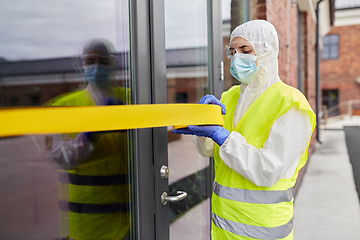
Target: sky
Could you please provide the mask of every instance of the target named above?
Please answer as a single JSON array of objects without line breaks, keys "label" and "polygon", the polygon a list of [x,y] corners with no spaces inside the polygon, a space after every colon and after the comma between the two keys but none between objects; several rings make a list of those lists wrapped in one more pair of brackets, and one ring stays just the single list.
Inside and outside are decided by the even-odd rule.
[{"label": "sky", "polygon": [[[26,60],[74,56],[79,54],[82,45],[91,38],[106,38],[114,44],[116,51],[123,51],[129,48],[128,0],[106,0],[100,1],[78,0],[63,0],[59,1],[51,0],[0,0],[0,57],[9,60]],[[207,42],[207,31],[206,0],[165,0],[165,19],[166,49],[206,46]],[[230,18],[230,0],[223,0],[223,19]]]}]

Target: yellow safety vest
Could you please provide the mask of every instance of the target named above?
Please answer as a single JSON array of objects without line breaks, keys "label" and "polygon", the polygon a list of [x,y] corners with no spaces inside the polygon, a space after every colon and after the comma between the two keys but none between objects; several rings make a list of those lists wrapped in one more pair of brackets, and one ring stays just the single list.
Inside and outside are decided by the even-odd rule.
[{"label": "yellow safety vest", "polygon": [[[130,190],[129,167],[130,165],[128,137],[126,132],[118,132],[102,134],[96,141],[92,142],[94,149],[89,157],[83,160],[84,163],[74,169],[66,171],[64,170],[59,171],[59,197],[60,219],[60,235],[64,237],[69,237],[73,239],[120,239],[129,233],[130,221]],[[92,106],[96,105],[87,90],[82,90],[60,96],[50,101],[47,105],[54,106]],[[112,95],[122,100],[125,104],[128,91],[124,88],[114,88]],[[77,133],[64,135],[67,137],[75,138]]]},{"label": "yellow safety vest", "polygon": [[[307,147],[300,159],[295,172],[291,178],[287,179],[281,179],[271,187],[264,187],[258,186],[248,180],[227,166],[221,159],[219,155],[219,146],[215,144],[214,156],[215,162],[215,174],[214,191],[212,197],[212,227],[211,234],[213,240],[236,239],[246,240],[253,239],[284,239],[288,240],[293,239],[293,201],[292,188],[295,184],[298,175],[298,171],[305,165],[307,158],[307,154],[310,138]],[[258,97],[245,113],[234,129],[233,127],[233,118],[235,109],[240,93],[240,86],[233,86],[229,91],[222,93],[222,101],[225,105],[228,113],[224,116],[225,128],[230,131],[237,131],[246,139],[248,143],[258,148],[262,147],[269,135],[270,130],[275,120],[295,105],[299,109],[307,111],[312,128],[314,131],[315,123],[315,115],[303,94],[299,91],[281,82],[274,84]]]}]

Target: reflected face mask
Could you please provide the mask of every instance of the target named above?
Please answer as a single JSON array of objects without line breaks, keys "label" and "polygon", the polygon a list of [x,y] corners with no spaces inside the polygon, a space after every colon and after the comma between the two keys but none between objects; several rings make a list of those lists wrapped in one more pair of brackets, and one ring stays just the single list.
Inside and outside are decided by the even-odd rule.
[{"label": "reflected face mask", "polygon": [[255,75],[257,70],[257,66],[255,65],[256,57],[255,55],[249,54],[245,54],[235,53],[231,61],[230,72],[234,78],[235,78],[244,84],[249,84],[253,79]]},{"label": "reflected face mask", "polygon": [[89,82],[95,86],[100,87],[107,85],[109,83],[112,70],[110,66],[102,65],[97,63],[95,64],[87,65],[85,68],[85,77]]}]

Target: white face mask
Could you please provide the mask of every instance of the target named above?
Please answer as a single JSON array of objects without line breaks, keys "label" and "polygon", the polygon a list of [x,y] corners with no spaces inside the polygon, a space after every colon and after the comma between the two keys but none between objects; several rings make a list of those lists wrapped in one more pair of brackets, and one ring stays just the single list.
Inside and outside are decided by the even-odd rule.
[{"label": "white face mask", "polygon": [[235,78],[244,84],[249,84],[253,79],[255,75],[257,70],[257,66],[255,65],[256,57],[255,55],[249,54],[245,54],[235,53],[233,56],[231,61],[230,72],[234,78]]}]

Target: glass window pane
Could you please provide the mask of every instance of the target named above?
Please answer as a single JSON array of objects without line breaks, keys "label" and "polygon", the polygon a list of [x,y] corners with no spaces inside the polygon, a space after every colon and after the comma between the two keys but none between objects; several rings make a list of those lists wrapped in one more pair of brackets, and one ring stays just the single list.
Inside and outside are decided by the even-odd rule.
[{"label": "glass window pane", "polygon": [[324,45],[329,43],[330,41],[330,35],[323,37],[323,43]]},{"label": "glass window pane", "polygon": [[[187,0],[183,1],[169,0],[165,0],[165,7],[166,60],[167,66],[167,91],[168,103],[198,103],[199,99],[207,93],[208,89],[208,45],[207,22],[207,1],[199,1]],[[170,239],[210,239],[210,197],[211,193],[207,191],[212,183],[209,173],[209,158],[200,157],[192,143],[192,136],[184,136],[171,133],[172,128],[168,128],[168,162],[170,171],[169,182],[169,195],[175,195],[178,190],[186,191],[188,195],[184,200],[169,205],[170,209]]]},{"label": "glass window pane", "polygon": [[335,47],[331,47],[330,50],[330,55],[332,59],[334,59],[338,58],[338,47],[337,46]]},{"label": "glass window pane", "polygon": [[337,44],[338,42],[338,38],[339,36],[335,34],[334,35],[330,35],[330,42],[333,44]]},{"label": "glass window pane", "polygon": [[[75,133],[59,132],[59,128],[66,126],[66,122],[51,125],[54,132],[44,135],[14,135],[7,137],[0,137],[0,190],[2,194],[0,201],[0,239],[133,239],[134,223],[132,213],[134,209],[133,160],[133,136],[131,130],[91,132],[87,130],[82,123],[77,123],[82,129]],[[4,0],[0,11],[1,24],[0,29],[0,106],[8,108],[14,106],[62,106],[91,107],[94,115],[99,114],[94,106],[131,104],[132,94],[130,74],[129,44],[129,8],[128,0],[103,1],[70,1],[20,0],[16,1]],[[31,122],[27,114],[20,118],[25,126]],[[85,124],[100,124],[104,126],[106,122],[92,122],[89,117]]]},{"label": "glass window pane", "polygon": [[330,57],[329,52],[329,47],[324,46],[324,47],[322,51],[322,59],[328,59]]}]

